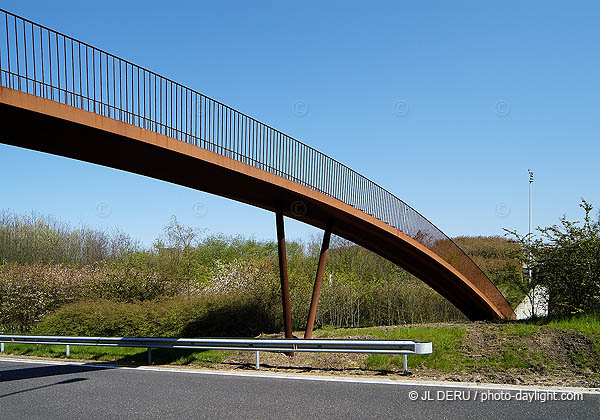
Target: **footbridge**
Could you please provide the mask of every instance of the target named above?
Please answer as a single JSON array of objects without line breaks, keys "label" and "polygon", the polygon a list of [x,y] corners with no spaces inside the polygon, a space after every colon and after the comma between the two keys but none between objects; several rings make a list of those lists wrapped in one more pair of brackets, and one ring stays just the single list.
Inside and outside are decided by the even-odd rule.
[{"label": "footbridge", "polygon": [[276,220],[286,336],[291,337],[291,327],[284,228],[284,215],[325,230],[305,336],[311,336],[331,233],[338,235],[368,249],[393,262],[422,280],[459,308],[470,319],[514,318],[514,313],[507,301],[485,274],[449,237],[401,199],[347,166],[278,130],[203,94],[95,47],[0,9],[0,142],[136,173],[221,196],[274,212]]}]

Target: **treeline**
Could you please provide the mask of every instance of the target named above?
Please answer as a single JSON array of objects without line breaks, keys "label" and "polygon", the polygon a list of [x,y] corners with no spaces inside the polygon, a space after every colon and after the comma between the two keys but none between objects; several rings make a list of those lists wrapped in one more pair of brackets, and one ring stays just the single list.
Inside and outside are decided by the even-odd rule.
[{"label": "treeline", "polygon": [[519,257],[519,253],[521,250],[521,244],[516,240],[500,236],[482,236],[472,237],[463,236],[454,238],[454,242],[466,252],[469,256],[487,275],[490,279],[498,288],[514,309],[523,299],[527,291],[522,289],[521,284],[523,276],[523,266]]},{"label": "treeline", "polygon": [[[88,229],[74,229],[46,217],[23,217],[4,213],[0,220],[0,331],[42,331],[46,333],[68,334],[77,324],[79,333],[132,335],[135,331],[149,331],[153,334],[244,335],[280,331],[282,318],[276,242],[219,235],[205,236],[200,231],[181,225],[174,217],[150,249],[144,249],[120,232],[107,233]],[[430,288],[392,263],[343,239],[334,236],[327,263],[316,322],[317,326],[349,327],[458,320],[465,318],[455,307]],[[290,241],[287,245],[293,323],[295,329],[304,329],[317,265],[320,237],[304,243]],[[459,238],[459,244],[469,252],[500,285],[504,276],[517,264],[503,256],[504,248],[515,244],[501,238],[474,238]],[[180,320],[179,329],[156,327],[167,323],[162,317]],[[183,313],[194,314],[191,318]]]},{"label": "treeline", "polygon": [[0,262],[15,262],[21,264],[29,264],[39,262],[50,264],[69,264],[84,265],[99,261],[118,258],[122,254],[136,250],[138,246],[130,237],[118,231],[109,233],[84,227],[76,229],[71,228],[68,224],[58,221],[51,217],[33,214],[29,215],[19,215],[2,210],[0,214]]}]

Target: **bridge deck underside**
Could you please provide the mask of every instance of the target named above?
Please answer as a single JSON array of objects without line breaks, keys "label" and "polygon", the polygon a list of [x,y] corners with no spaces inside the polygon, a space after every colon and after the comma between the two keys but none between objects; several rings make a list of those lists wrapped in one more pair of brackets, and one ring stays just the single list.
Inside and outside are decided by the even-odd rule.
[{"label": "bridge deck underside", "polygon": [[[514,314],[508,303],[491,282],[474,284],[425,246],[375,218],[323,194],[280,177],[198,147],[114,120],[31,95],[0,86],[0,142],[12,145],[89,162],[162,180],[242,202],[271,211],[281,208],[285,215],[320,228],[325,228],[328,222],[332,222],[332,232],[370,250],[395,263],[424,281],[455,305],[470,319],[486,319],[513,318]],[[298,208],[297,202],[303,203],[300,212],[292,210]]]}]

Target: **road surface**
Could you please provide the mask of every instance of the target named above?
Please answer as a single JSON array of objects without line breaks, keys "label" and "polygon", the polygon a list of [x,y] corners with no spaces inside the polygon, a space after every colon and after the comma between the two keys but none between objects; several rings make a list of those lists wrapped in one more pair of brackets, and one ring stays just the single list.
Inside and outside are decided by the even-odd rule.
[{"label": "road surface", "polygon": [[[570,394],[556,391],[555,398],[530,388],[525,391],[470,386],[465,388],[432,384],[416,385],[386,379],[357,382],[347,382],[352,379],[328,380],[292,379],[270,375],[250,372],[240,375],[206,373],[201,371],[174,372],[169,370],[108,368],[99,364],[65,364],[4,358],[0,362],[0,419],[109,419],[114,418],[139,419],[281,419],[469,419],[598,419],[600,408],[600,393]],[[551,398],[580,399],[576,401],[543,401]],[[535,401],[523,401],[524,397]]]}]

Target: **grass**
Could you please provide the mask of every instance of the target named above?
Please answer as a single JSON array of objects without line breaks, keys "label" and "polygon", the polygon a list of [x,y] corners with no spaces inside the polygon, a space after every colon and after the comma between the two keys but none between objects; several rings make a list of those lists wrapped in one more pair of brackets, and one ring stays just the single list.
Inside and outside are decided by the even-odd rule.
[{"label": "grass", "polygon": [[[498,353],[490,356],[479,359],[469,359],[468,365],[473,368],[490,368],[498,370],[517,369],[526,369],[532,367],[534,361],[530,356],[531,354],[527,346],[520,346],[516,343],[510,342],[507,346]],[[540,352],[535,352],[534,358],[536,362],[540,363]]]},{"label": "grass", "polygon": [[521,322],[517,322],[515,323],[510,323],[506,325],[502,329],[502,333],[513,336],[518,337],[527,337],[536,334],[539,330],[539,326],[533,324]]},{"label": "grass", "polygon": [[600,314],[586,314],[584,315],[579,315],[567,318],[551,319],[547,321],[542,320],[536,321],[539,322],[546,323],[554,328],[568,330],[577,331],[587,335],[600,336]]},{"label": "grass", "polygon": [[[504,350],[500,357],[495,358],[495,367],[503,370],[508,369],[514,368],[521,369],[528,368],[531,366],[527,359],[528,353],[527,349],[519,349],[515,350],[511,349],[506,349],[508,350]],[[490,358],[494,358],[493,356]]]},{"label": "grass", "polygon": [[[594,314],[585,314],[562,318],[558,318],[542,319],[532,322],[540,324],[547,324],[553,328],[570,331],[577,331],[593,339],[593,347],[599,367],[600,369],[600,313],[596,313]],[[584,365],[589,365],[589,363],[581,363]],[[575,356],[576,359],[579,356]]]},{"label": "grass", "polygon": [[[147,364],[147,350],[139,348],[92,346],[76,346],[70,345],[70,358],[74,359],[110,362],[139,365]],[[181,349],[152,349],[152,358],[153,364],[187,365],[209,367],[221,363],[231,352],[215,350],[196,351]],[[17,344],[5,343],[5,354],[42,357],[67,358],[65,345]]]},{"label": "grass", "polygon": [[[411,355],[408,359],[408,367],[423,366],[444,371],[453,371],[461,369],[464,365],[464,358],[460,349],[466,332],[465,328],[460,326],[453,327],[410,327],[388,328],[367,328],[353,329],[319,330],[320,337],[348,337],[360,335],[364,335],[380,339],[387,339],[394,340],[401,339],[416,340],[433,343],[434,352],[429,355]],[[380,354],[373,354],[368,357],[365,364],[366,368],[374,370],[392,370],[403,366],[403,356]]]},{"label": "grass", "polygon": [[[466,330],[464,326],[422,327],[404,327],[337,329],[327,327],[317,332],[322,337],[342,337],[363,336],[382,339],[413,339],[433,343],[434,352],[430,355],[411,355],[408,359],[409,368],[419,366],[446,372],[454,372],[483,369],[501,371],[512,369],[522,370],[549,371],[555,370],[556,366],[544,353],[535,346],[529,347],[523,343],[523,338],[535,336],[544,328],[560,329],[577,331],[592,338],[594,342],[593,347],[597,357],[590,357],[582,351],[571,356],[578,365],[594,367],[592,359],[600,360],[600,315],[586,315],[564,319],[537,320],[502,323],[497,331],[504,336],[501,348],[484,356],[470,355],[463,347]],[[364,366],[366,369],[388,371],[400,369],[403,363],[402,356],[376,354],[368,357]]]}]

